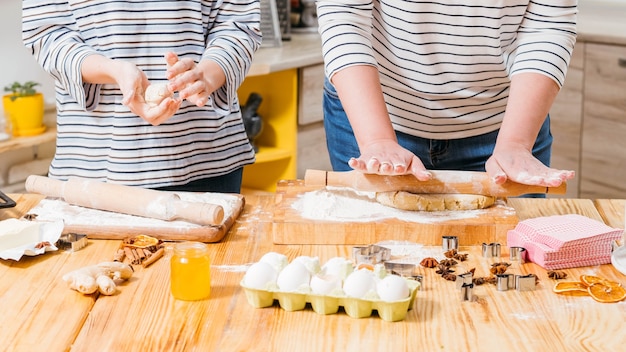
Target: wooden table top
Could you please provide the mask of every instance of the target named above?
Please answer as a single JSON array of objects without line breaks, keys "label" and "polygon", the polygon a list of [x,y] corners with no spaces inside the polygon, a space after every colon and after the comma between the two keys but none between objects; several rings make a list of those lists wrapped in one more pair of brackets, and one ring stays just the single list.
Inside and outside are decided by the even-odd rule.
[{"label": "wooden table top", "polygon": [[[251,195],[246,197],[245,210],[222,242],[209,244],[212,258],[212,291],[210,299],[194,302],[178,301],[172,298],[169,288],[169,254],[148,268],[137,268],[132,279],[120,285],[118,294],[111,296],[85,296],[69,289],[61,278],[63,274],[80,267],[110,260],[121,242],[113,240],[90,240],[88,247],[76,252],[57,251],[34,257],[25,257],[18,262],[0,260],[0,348],[9,351],[56,351],[379,351],[576,351],[621,350],[626,342],[623,324],[626,313],[626,302],[600,304],[589,297],[563,296],[552,292],[553,280],[548,278],[544,269],[532,263],[521,264],[516,270],[521,274],[534,273],[541,280],[534,291],[497,291],[494,285],[475,286],[475,301],[462,301],[454,282],[444,280],[428,269],[424,269],[424,289],[418,292],[413,308],[401,322],[386,322],[375,314],[368,318],[352,319],[342,311],[332,315],[319,315],[309,307],[301,311],[287,312],[277,306],[256,309],[249,305],[239,284],[247,267],[269,251],[284,253],[290,260],[300,255],[317,256],[322,263],[335,256],[351,257],[351,247],[342,245],[274,245],[271,240],[272,195]],[[610,226],[624,228],[624,200],[543,199],[509,199],[521,220],[532,217],[576,213],[606,222]],[[599,275],[626,284],[626,278],[610,265],[565,269],[571,279],[583,274]],[[38,195],[10,195],[19,205],[15,208],[0,210],[0,219],[21,216],[42,198]],[[468,266],[476,265],[477,272],[488,271],[488,265],[477,247],[460,247],[461,251],[470,253]]]}]

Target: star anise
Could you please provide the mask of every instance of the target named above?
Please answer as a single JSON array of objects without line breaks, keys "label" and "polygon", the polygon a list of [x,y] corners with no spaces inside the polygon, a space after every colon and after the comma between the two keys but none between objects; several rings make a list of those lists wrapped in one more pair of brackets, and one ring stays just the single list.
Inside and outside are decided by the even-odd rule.
[{"label": "star anise", "polygon": [[453,258],[456,254],[457,256],[457,250],[455,249],[451,249],[443,253],[446,258]]},{"label": "star anise", "polygon": [[449,274],[454,273],[454,270],[453,270],[448,266],[441,264],[440,263],[437,267],[436,273],[443,276]]},{"label": "star anise", "polygon": [[456,281],[457,277],[457,275],[451,273],[447,273],[442,275],[443,278],[449,281]]},{"label": "star anise", "polygon": [[473,276],[475,273],[475,268],[472,268],[470,269],[466,272],[464,274],[460,274],[462,275],[471,274]]},{"label": "star anise", "polygon": [[495,275],[501,274],[505,273],[508,268],[508,267],[512,264],[504,262],[499,262],[501,263],[496,263],[492,264],[491,269],[490,267],[490,272]]},{"label": "star anise", "polygon": [[563,271],[552,271],[552,270],[547,272],[548,277],[555,280],[564,279],[567,277],[567,273]]},{"label": "star anise", "polygon": [[468,258],[468,254],[466,253],[462,254],[460,253],[456,253],[453,258],[458,260],[462,262],[467,260]]},{"label": "star anise", "polygon": [[429,257],[425,257],[420,263],[421,266],[428,268],[432,268],[436,267],[439,263],[438,262],[435,258]]},{"label": "star anise", "polygon": [[444,259],[440,261],[439,264],[442,265],[449,267],[456,265],[458,262],[456,260],[452,259]]},{"label": "star anise", "polygon": [[24,215],[24,219],[30,221],[34,221],[36,219],[37,215],[38,214],[31,213],[29,213]]},{"label": "star anise", "polygon": [[40,242],[35,245],[35,248],[38,249],[45,248],[43,247],[51,246],[51,243],[47,241],[42,241],[44,242]]},{"label": "star anise", "polygon": [[473,278],[472,281],[474,285],[479,286],[485,284],[487,282],[487,278],[485,277],[475,277],[477,278]]},{"label": "star anise", "polygon": [[473,279],[473,283],[477,286],[485,284],[495,284],[496,282],[496,277],[494,276],[491,276],[487,277],[477,277]]}]

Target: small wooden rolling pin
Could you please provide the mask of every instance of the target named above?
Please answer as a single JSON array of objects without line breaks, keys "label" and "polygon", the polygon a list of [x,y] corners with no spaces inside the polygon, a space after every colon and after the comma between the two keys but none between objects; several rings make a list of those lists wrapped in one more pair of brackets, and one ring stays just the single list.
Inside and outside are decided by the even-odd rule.
[{"label": "small wooden rolling pin", "polygon": [[223,207],[219,205],[199,202],[190,202],[184,201],[175,193],[107,183],[79,178],[71,178],[66,181],[51,179],[43,176],[31,175],[26,180],[25,187],[28,192],[41,194],[50,197],[60,198],[68,203],[89,208],[170,221],[175,220],[181,220],[200,225],[220,225],[224,217]]},{"label": "small wooden rolling pin", "polygon": [[450,194],[475,194],[500,197],[517,196],[524,194],[536,193],[565,194],[566,190],[566,182],[557,187],[548,187],[527,185],[514,182],[510,180],[501,185],[495,184],[486,172],[460,171],[430,171],[433,176],[430,181],[419,181],[412,175],[385,176],[374,174],[365,174],[358,171],[336,172],[316,170],[307,170],[305,174],[305,186],[325,186],[348,187],[358,191],[378,192],[401,191],[420,194],[431,194],[435,193]]}]

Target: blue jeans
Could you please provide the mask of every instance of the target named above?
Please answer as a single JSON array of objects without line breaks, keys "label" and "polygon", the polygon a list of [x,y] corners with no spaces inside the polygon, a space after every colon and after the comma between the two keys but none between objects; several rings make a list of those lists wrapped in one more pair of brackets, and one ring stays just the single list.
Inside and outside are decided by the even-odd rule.
[{"label": "blue jeans", "polygon": [[[492,154],[494,149],[498,131],[496,131],[473,137],[447,140],[442,140],[421,138],[396,131],[397,138],[400,145],[414,153],[423,163],[427,170],[450,170],[485,171],[485,163]],[[348,164],[349,159],[361,155],[351,126],[336,92],[333,86],[326,80],[324,88],[323,102],[324,122],[327,143],[331,164],[334,171],[348,171],[352,169]],[[542,126],[532,151],[534,156],[548,167],[550,165],[552,138],[550,130],[550,120],[548,115]],[[527,195],[531,197],[546,197],[541,195]]]},{"label": "blue jeans", "polygon": [[210,178],[201,179],[190,182],[184,185],[160,187],[156,190],[187,192],[205,192],[228,193],[240,193],[243,173],[243,168],[239,168],[230,173],[223,175]]}]

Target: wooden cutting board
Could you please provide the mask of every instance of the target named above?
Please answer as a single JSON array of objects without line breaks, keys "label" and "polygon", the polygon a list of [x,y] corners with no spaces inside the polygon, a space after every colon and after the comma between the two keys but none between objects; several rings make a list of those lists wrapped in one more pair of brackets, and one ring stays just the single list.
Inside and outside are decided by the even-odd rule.
[{"label": "wooden cutting board", "polygon": [[[167,221],[113,213],[105,211],[85,208],[69,204],[57,199],[44,198],[34,205],[26,216],[30,214],[37,215],[34,221],[41,221],[62,219],[65,223],[63,233],[71,233],[86,234],[89,239],[122,239],[132,236],[142,234],[153,236],[162,240],[177,241],[198,241],[207,243],[218,242],[225,236],[243,210],[245,199],[243,195],[236,194],[220,195],[228,198],[230,206],[228,212],[225,208],[225,217],[220,225],[197,225],[182,221]],[[52,201],[54,206],[54,215],[40,206],[47,201]],[[217,194],[211,195],[206,197],[221,196]]]},{"label": "wooden cutting board", "polygon": [[467,216],[457,213],[438,212],[432,215],[432,219],[427,218],[432,214],[421,212],[420,216],[426,221],[407,221],[405,217],[366,221],[346,219],[341,220],[320,218],[311,218],[302,211],[300,207],[294,206],[305,194],[321,189],[316,186],[305,186],[303,180],[279,181],[277,186],[273,219],[273,242],[277,244],[337,244],[366,245],[388,240],[409,241],[427,245],[442,245],[442,236],[457,236],[461,246],[474,245],[497,242],[505,245],[507,231],[514,228],[519,221],[514,209],[506,204],[506,200],[499,200],[497,205],[487,209],[467,211]]}]

